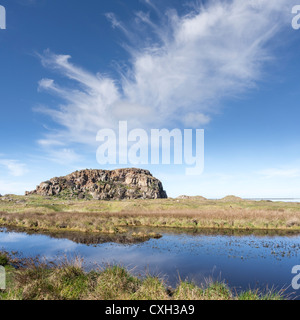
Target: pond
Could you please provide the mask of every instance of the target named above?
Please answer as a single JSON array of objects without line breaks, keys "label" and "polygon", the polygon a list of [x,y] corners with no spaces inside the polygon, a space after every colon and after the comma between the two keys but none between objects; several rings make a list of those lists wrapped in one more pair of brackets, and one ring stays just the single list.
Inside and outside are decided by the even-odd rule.
[{"label": "pond", "polygon": [[291,281],[294,276],[291,272],[293,266],[300,265],[300,234],[281,235],[273,234],[219,234],[215,232],[178,232],[167,230],[160,230],[162,238],[149,240],[144,242],[132,243],[125,241],[115,241],[112,237],[105,240],[102,236],[97,240],[94,236],[90,242],[75,234],[29,234],[0,228],[0,250],[17,251],[27,257],[39,255],[53,261],[64,255],[71,257],[79,256],[85,259],[87,269],[114,264],[123,265],[137,275],[144,275],[148,272],[163,277],[168,285],[175,286],[179,279],[193,281],[200,285],[206,279],[223,280],[231,287],[238,291],[242,290],[271,287],[278,289],[286,288],[288,293],[294,292],[298,296],[300,292],[291,289]]}]

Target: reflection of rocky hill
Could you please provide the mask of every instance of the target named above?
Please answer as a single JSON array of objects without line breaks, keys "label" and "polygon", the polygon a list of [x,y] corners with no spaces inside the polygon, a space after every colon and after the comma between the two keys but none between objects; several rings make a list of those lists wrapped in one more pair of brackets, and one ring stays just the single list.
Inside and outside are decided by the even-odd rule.
[{"label": "reflection of rocky hill", "polygon": [[151,175],[150,171],[139,169],[119,169],[111,171],[103,170],[84,170],[75,172],[63,177],[54,178],[42,183],[33,192],[26,192],[26,195],[35,194],[46,196],[60,196],[66,198],[70,198],[106,200],[114,199],[118,200],[125,199],[148,199],[167,198],[167,194],[163,189],[162,183],[157,179]]},{"label": "reflection of rocky hill", "polygon": [[133,237],[127,234],[123,235],[108,235],[100,234],[102,235],[96,234],[88,234],[76,232],[60,232],[58,233],[46,233],[46,235],[50,235],[48,236],[59,239],[67,239],[79,244],[94,245],[106,243],[132,244],[137,243],[141,243],[149,240],[150,239],[146,237],[144,238],[139,238]]},{"label": "reflection of rocky hill", "polygon": [[23,232],[29,235],[44,235],[49,236],[53,238],[60,239],[67,239],[76,243],[81,244],[90,245],[94,245],[106,243],[133,244],[138,243],[142,243],[147,241],[152,237],[146,235],[141,237],[137,236],[133,236],[131,233],[123,234],[97,234],[80,232],[70,231],[61,231],[57,232],[43,231],[39,231],[22,228],[14,227],[5,227],[4,231],[5,230],[12,232]]}]

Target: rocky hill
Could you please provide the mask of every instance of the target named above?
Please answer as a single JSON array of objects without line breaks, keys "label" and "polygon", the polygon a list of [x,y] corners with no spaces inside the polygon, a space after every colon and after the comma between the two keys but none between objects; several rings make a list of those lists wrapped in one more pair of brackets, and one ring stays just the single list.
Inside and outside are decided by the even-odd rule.
[{"label": "rocky hill", "polygon": [[146,170],[133,168],[131,169],[119,169],[110,171],[106,170],[83,170],[75,172],[63,177],[53,178],[40,184],[34,191],[25,193],[25,195],[37,194],[44,196],[57,196],[65,198],[93,199],[100,200],[105,200],[140,199],[148,199],[167,198],[167,195],[163,188],[162,184],[159,180],[152,176],[150,172]]}]

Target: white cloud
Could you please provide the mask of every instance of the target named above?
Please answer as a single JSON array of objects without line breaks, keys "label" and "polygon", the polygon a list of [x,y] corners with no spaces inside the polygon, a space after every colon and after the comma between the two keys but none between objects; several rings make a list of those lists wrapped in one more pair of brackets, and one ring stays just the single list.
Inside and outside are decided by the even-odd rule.
[{"label": "white cloud", "polygon": [[[48,51],[40,57],[43,65],[58,72],[77,83],[77,88],[64,88],[51,79],[41,79],[38,89],[47,91],[62,98],[65,102],[58,108],[43,108],[42,111],[46,113],[65,129],[58,132],[48,134],[45,140],[93,144],[98,130],[109,127],[115,127],[119,120],[128,120],[131,126],[150,127],[155,128],[178,125],[199,126],[207,124],[218,110],[222,99],[235,96],[254,86],[262,77],[263,65],[272,57],[269,43],[285,23],[285,15],[290,13],[288,1],[284,0],[273,1],[265,0],[244,1],[235,0],[231,1],[211,1],[206,5],[194,6],[189,14],[181,16],[174,10],[169,10],[159,24],[153,22],[148,14],[137,12],[135,21],[138,25],[133,33],[111,13],[106,14],[113,27],[122,30],[128,38],[129,44],[125,45],[132,58],[125,72],[120,72],[120,79],[114,79],[104,74],[94,74],[72,64],[69,55],[55,55]],[[139,35],[137,30],[143,30],[143,34]],[[155,8],[148,0],[149,5]]]},{"label": "white cloud", "polygon": [[9,174],[15,177],[18,177],[22,176],[28,172],[27,168],[25,164],[21,163],[17,160],[1,159],[0,160],[0,168],[1,166],[4,167],[7,171],[8,169]]},{"label": "white cloud", "polygon": [[58,149],[48,148],[50,149],[46,149],[47,157],[46,155],[47,160],[49,160],[57,163],[61,165],[69,165],[81,162],[83,161],[83,157],[72,149],[64,148]]},{"label": "white cloud", "polygon": [[32,190],[36,187],[35,186],[31,181],[24,182],[20,181],[12,181],[12,179],[1,179],[0,182],[0,193],[1,195],[8,194],[13,194],[24,195],[25,190]]},{"label": "white cloud", "polygon": [[194,127],[192,128],[200,127],[203,125],[207,124],[211,121],[210,117],[204,114],[200,113],[189,113],[183,116],[183,124],[187,127]]},{"label": "white cloud", "polygon": [[43,139],[42,139],[37,141],[39,145],[44,147],[55,146],[62,146],[65,144],[62,142],[57,140]]},{"label": "white cloud", "polygon": [[271,169],[267,169],[257,172],[258,174],[263,176],[264,177],[269,179],[276,178],[295,178],[300,177],[300,169],[287,169],[269,168]]}]

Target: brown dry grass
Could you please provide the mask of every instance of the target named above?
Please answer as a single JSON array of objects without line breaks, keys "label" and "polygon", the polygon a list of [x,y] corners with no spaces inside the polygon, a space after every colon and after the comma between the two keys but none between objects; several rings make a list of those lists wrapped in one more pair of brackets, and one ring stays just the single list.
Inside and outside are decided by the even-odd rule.
[{"label": "brown dry grass", "polygon": [[0,201],[0,226],[11,226],[41,230],[69,230],[89,232],[116,233],[126,232],[126,227],[160,227],[198,229],[208,228],[242,230],[300,230],[300,203],[279,203],[263,201],[245,201],[234,198],[216,201],[196,198],[186,199],[134,200],[122,201],[67,201],[55,198],[44,198],[36,196],[28,197],[21,197],[11,196],[10,200]]}]

